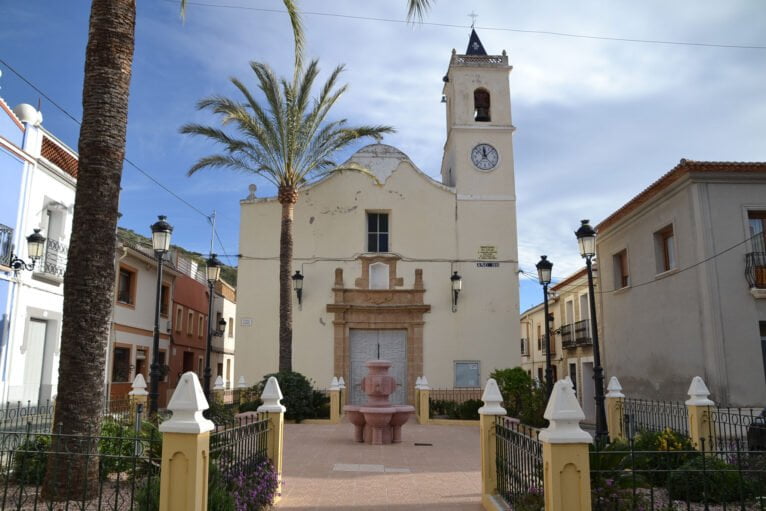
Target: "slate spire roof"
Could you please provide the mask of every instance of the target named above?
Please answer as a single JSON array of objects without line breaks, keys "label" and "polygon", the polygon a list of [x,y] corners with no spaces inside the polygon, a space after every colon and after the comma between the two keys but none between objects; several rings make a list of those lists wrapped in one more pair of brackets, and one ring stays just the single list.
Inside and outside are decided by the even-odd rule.
[{"label": "slate spire roof", "polygon": [[469,39],[468,46],[466,51],[466,55],[479,55],[486,56],[487,54],[475,30],[472,27],[472,31]]}]

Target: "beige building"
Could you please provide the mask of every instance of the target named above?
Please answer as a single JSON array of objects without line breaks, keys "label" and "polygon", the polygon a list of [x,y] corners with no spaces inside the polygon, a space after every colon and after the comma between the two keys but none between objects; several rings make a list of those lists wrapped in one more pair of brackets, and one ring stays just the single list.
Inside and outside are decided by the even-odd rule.
[{"label": "beige building", "polygon": [[[508,57],[504,54],[488,56],[473,32],[466,55],[452,52],[443,85],[447,121],[441,182],[424,174],[405,154],[391,146],[376,144],[360,149],[350,160],[369,168],[377,179],[358,173],[335,174],[302,190],[294,211],[294,267],[305,277],[301,306],[294,294],[293,331],[293,368],[325,386],[335,374],[350,383],[349,401],[362,400],[357,384],[365,373],[364,361],[378,357],[393,360],[392,372],[401,384],[393,399],[398,402],[411,401],[415,379],[424,374],[434,387],[480,387],[493,369],[519,366],[517,329],[518,297],[516,217]],[[239,279],[237,317],[237,375],[254,382],[278,367],[278,267],[280,204],[273,198],[259,198],[253,193],[241,203]],[[455,271],[462,277],[462,289],[453,308],[452,281]]]},{"label": "beige building", "polygon": [[[541,303],[522,312],[520,316],[520,331],[521,367],[534,379],[543,384],[545,383],[546,354],[547,346],[545,339],[544,312],[544,305]],[[562,372],[563,365],[561,341],[561,336],[557,334],[560,326],[558,317],[555,313],[555,309],[558,299],[549,291],[549,315],[553,315],[549,325],[551,337],[551,359],[554,381],[567,373]]]},{"label": "beige building", "polygon": [[720,404],[732,406],[764,406],[766,399],[766,228],[766,163],[701,162],[682,160],[678,165],[598,225],[597,250],[601,270],[599,276],[603,312],[599,319],[603,325],[603,359],[608,376],[618,376],[623,387],[633,397],[682,400],[692,376],[702,376]]}]

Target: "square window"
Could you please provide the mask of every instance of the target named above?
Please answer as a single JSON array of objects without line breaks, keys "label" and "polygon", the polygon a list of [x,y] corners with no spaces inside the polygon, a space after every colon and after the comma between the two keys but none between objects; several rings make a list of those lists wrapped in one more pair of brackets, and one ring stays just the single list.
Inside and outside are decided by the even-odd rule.
[{"label": "square window", "polygon": [[367,252],[389,252],[389,219],[387,213],[371,213],[367,212]]},{"label": "square window", "polygon": [[112,382],[123,383],[130,382],[130,363],[131,349],[129,348],[115,347],[113,353]]},{"label": "square window", "polygon": [[669,225],[654,233],[655,251],[656,269],[657,273],[662,273],[670,270],[676,267],[676,257],[673,226]]},{"label": "square window", "polygon": [[629,270],[628,265],[627,250],[623,250],[613,255],[614,275],[614,289],[620,289],[628,286],[630,282],[629,277]]},{"label": "square window", "polygon": [[480,388],[480,380],[479,361],[455,361],[455,388]]}]

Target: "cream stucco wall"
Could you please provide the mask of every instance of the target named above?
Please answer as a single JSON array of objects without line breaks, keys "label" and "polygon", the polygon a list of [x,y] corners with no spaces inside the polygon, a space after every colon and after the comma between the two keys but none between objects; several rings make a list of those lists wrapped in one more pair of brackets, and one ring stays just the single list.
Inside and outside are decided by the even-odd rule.
[{"label": "cream stucco wall", "polygon": [[[294,234],[294,267],[305,275],[302,309],[294,302],[293,320],[294,368],[314,378],[321,387],[333,377],[333,316],[325,309],[333,300],[332,290],[335,268],[344,269],[344,287],[354,287],[354,280],[360,276],[361,262],[355,258],[366,250],[366,211],[390,212],[390,251],[403,257],[397,265],[397,274],[404,279],[403,288],[413,288],[415,268],[422,268],[426,302],[432,309],[425,316],[424,339],[424,372],[433,386],[452,387],[454,382],[454,360],[478,360],[483,379],[494,369],[518,365],[518,338],[515,334],[518,317],[518,291],[515,232],[510,232],[508,218],[514,216],[513,203],[501,201],[458,201],[454,192],[417,171],[409,161],[402,161],[381,187],[366,175],[355,173],[338,174],[302,193],[295,209]],[[242,203],[238,306],[237,373],[252,382],[277,367],[278,307],[278,261],[280,206],[275,200],[256,200]],[[477,268],[476,261],[480,245],[496,245],[498,260],[507,260],[495,268]],[[457,312],[451,312],[451,283],[449,277],[454,269],[464,277]]]}]

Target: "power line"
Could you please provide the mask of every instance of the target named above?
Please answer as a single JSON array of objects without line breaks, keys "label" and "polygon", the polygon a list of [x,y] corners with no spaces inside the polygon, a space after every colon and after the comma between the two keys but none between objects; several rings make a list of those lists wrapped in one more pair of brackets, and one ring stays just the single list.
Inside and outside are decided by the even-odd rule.
[{"label": "power line", "polygon": [[[126,156],[123,161],[143,175],[166,192],[203,217],[212,224],[211,216],[205,213],[165,185]],[[80,126],[82,125],[81,120],[76,117],[58,103],[4,60],[0,57],[0,63],[6,67],[20,79],[43,97],[70,119]],[[213,231],[226,258],[231,258],[232,256],[228,255],[215,227],[213,225]]]},{"label": "power line", "polygon": [[[481,30],[523,33],[573,38],[649,44],[690,46],[735,49],[747,49],[766,50],[766,46],[760,45],[747,45],[710,43],[648,39],[602,36],[543,30],[521,29],[502,27],[475,27]],[[365,21],[370,21],[401,24],[410,24],[408,20],[342,14],[313,11],[301,11],[301,15],[308,15]],[[277,13],[286,14],[286,10],[253,7],[247,6],[188,1],[187,5],[216,8]],[[466,25],[429,22],[422,21],[417,24],[439,27],[468,29],[473,27]],[[177,0],[165,0],[166,2],[177,4]]]}]

